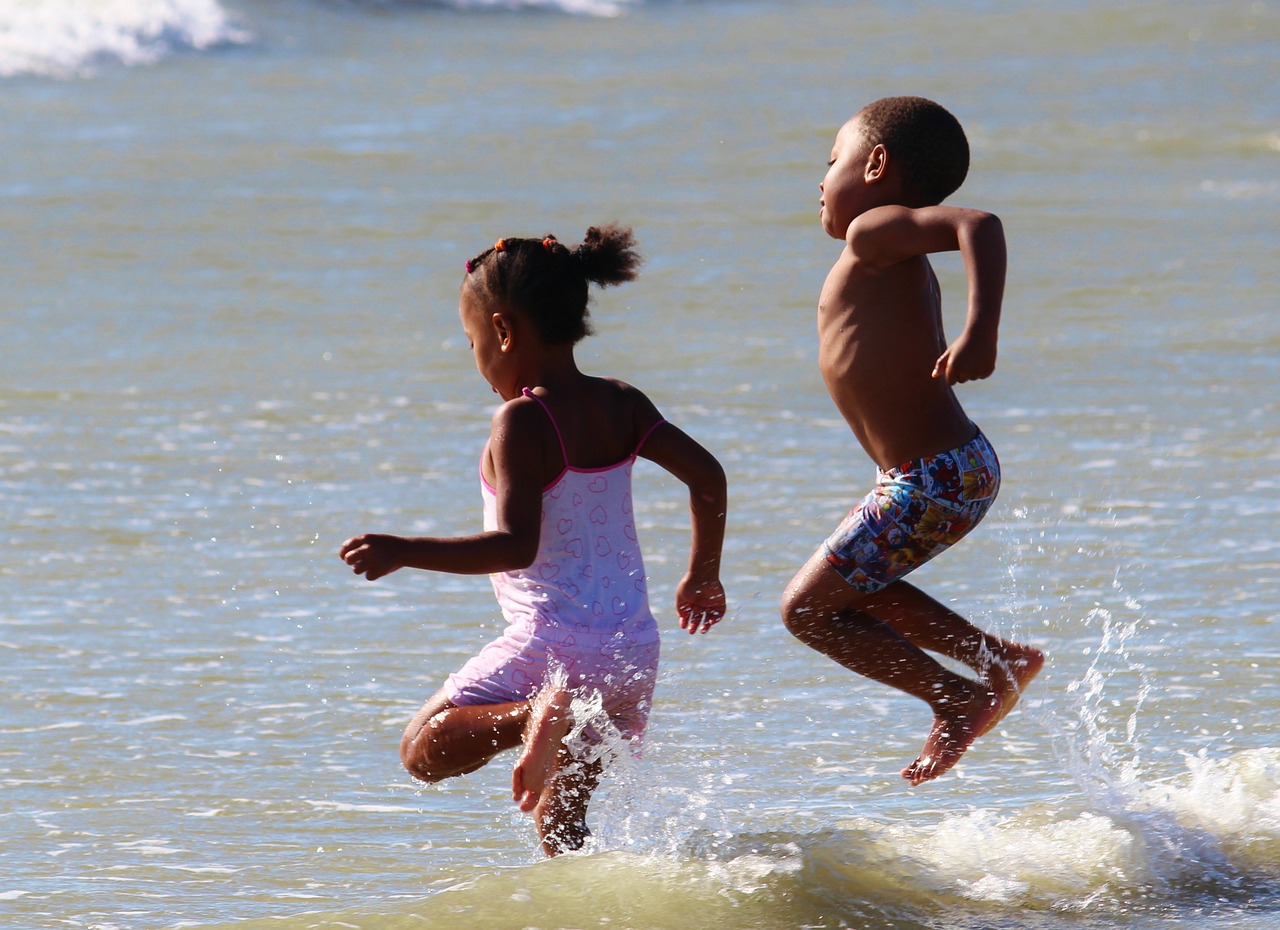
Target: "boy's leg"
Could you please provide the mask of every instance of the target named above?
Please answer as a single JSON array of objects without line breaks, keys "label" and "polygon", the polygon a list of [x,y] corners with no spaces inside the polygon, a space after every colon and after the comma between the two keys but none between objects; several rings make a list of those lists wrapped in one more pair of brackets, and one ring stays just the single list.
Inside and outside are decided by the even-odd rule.
[{"label": "boy's leg", "polygon": [[920,648],[941,654],[973,668],[981,681],[991,687],[1000,701],[1000,712],[978,736],[983,734],[1007,715],[1017,703],[1024,689],[1043,667],[1044,654],[1036,648],[999,637],[981,630],[953,610],[906,581],[899,581],[879,591],[863,597],[860,608],[888,623],[907,640]]},{"label": "boy's leg", "polygon": [[431,697],[413,717],[402,736],[400,752],[403,765],[414,777],[427,782],[437,782],[445,778],[467,774],[480,768],[499,753],[519,745],[529,716],[529,703],[524,701],[487,705],[454,705],[441,690]]},{"label": "boy's leg", "polygon": [[[935,777],[951,768],[977,736],[990,729],[999,716],[1003,701],[991,686],[954,674],[924,652],[922,647],[885,619],[868,611],[868,598],[852,587],[828,564],[824,547],[820,547],[787,587],[783,603],[783,619],[789,630],[805,643],[853,671],[899,689],[928,703],[935,713],[934,725],[920,755],[902,774],[915,785]],[[910,615],[907,631],[928,643],[954,645],[958,640],[972,647],[972,636],[937,628],[925,619],[925,604],[911,598],[909,608],[896,607],[891,599],[881,599],[877,604],[897,619]],[[968,626],[957,614],[947,612]]]}]

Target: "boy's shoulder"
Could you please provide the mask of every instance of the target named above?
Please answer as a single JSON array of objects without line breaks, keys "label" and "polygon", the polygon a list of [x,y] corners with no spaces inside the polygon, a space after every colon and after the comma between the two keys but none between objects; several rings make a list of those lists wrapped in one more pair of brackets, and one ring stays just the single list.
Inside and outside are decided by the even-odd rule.
[{"label": "boy's shoulder", "polygon": [[939,252],[952,251],[961,247],[961,239],[971,237],[979,227],[1000,230],[999,219],[992,214],[972,208],[947,205],[914,207],[901,204],[884,204],[870,209],[854,218],[847,231],[845,239],[848,257],[863,267],[878,268],[892,266],[911,259]]}]

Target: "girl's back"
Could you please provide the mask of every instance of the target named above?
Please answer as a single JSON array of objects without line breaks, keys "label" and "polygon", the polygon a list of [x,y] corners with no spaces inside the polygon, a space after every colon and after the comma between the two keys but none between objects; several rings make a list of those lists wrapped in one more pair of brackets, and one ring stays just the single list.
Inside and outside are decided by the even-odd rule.
[{"label": "girl's back", "polygon": [[[631,474],[637,450],[660,420],[652,410],[645,433],[638,434],[633,425],[645,406],[643,395],[619,382],[588,377],[572,397],[556,397],[554,393],[526,389],[523,397],[541,407],[553,437],[554,463],[543,462],[543,473],[553,476],[543,487],[541,530],[537,554],[528,568],[493,575],[495,593],[509,623],[534,631],[554,628],[624,637],[631,642],[657,642],[657,628],[649,609],[643,562],[635,528],[631,491]],[[486,530],[497,526],[497,491],[486,480],[484,488]]]},{"label": "girl's back", "polygon": [[591,469],[607,467],[633,457],[645,436],[659,420],[658,412],[642,393],[629,385],[613,379],[581,376],[578,382],[570,385],[533,388],[532,395],[546,410],[559,441],[551,443],[549,480],[566,467]]}]

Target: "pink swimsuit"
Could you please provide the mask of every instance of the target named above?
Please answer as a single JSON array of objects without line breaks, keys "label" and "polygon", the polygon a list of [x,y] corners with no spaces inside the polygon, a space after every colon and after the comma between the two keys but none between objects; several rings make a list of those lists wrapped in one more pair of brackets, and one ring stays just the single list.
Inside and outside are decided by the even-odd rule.
[{"label": "pink swimsuit", "polygon": [[[542,689],[550,669],[563,669],[572,690],[601,692],[606,710],[624,736],[638,740],[643,732],[655,683],[659,651],[659,630],[649,608],[645,575],[632,512],[631,475],[636,453],[615,465],[592,469],[570,467],[558,426],[552,417],[566,465],[563,472],[544,490],[539,548],[533,563],[526,569],[490,575],[495,594],[508,625],[505,631],[445,682],[446,695],[457,705],[492,704],[526,700]],[[485,530],[496,529],[496,492],[481,476]],[[542,401],[525,388],[524,395],[534,398],[552,416]],[[636,445],[637,452],[653,430]]]}]

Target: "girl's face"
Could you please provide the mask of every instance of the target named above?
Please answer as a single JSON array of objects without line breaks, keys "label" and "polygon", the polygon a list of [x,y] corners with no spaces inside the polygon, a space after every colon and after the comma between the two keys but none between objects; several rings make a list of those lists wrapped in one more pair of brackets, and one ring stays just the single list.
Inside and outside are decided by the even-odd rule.
[{"label": "girl's face", "polygon": [[510,387],[505,383],[510,380],[511,365],[509,356],[510,336],[502,322],[503,315],[493,313],[490,307],[477,297],[472,288],[464,284],[460,295],[459,308],[460,319],[474,357],[477,369],[494,391],[506,399],[511,399],[503,389]]}]

